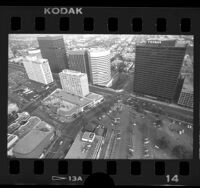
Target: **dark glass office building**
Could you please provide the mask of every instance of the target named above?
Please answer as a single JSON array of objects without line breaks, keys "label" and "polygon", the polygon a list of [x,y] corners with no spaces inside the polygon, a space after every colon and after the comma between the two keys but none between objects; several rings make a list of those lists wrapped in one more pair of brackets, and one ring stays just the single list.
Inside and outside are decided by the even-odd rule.
[{"label": "dark glass office building", "polygon": [[66,53],[66,51],[63,38],[62,36],[47,36],[43,37],[38,37],[39,49],[40,47],[41,53],[43,58],[48,59],[51,70],[54,73],[58,73],[62,71],[64,69],[68,68],[67,58]]},{"label": "dark glass office building", "polygon": [[133,89],[136,94],[153,97],[161,100],[170,102],[174,101],[175,97],[177,94],[177,87],[179,84],[178,80],[184,57],[186,48],[185,45],[180,44],[172,40],[168,41],[150,40],[145,43],[136,45],[135,73],[134,74],[134,85]]},{"label": "dark glass office building", "polygon": [[78,71],[84,73],[86,73],[88,77],[88,80],[90,83],[91,79],[91,73],[90,62],[90,58],[89,54],[87,50],[76,50],[74,51],[69,51],[67,52],[68,56],[68,61],[69,69],[72,70]]}]

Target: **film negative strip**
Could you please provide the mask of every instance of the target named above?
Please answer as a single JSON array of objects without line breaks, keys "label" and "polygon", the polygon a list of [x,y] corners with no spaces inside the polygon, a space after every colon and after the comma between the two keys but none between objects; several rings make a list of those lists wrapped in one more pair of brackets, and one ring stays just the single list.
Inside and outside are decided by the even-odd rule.
[{"label": "film negative strip", "polygon": [[64,6],[23,6],[13,7],[0,7],[0,19],[1,27],[0,32],[1,86],[0,167],[0,184],[55,185],[191,185],[200,185],[199,136],[199,68],[200,30],[199,22],[200,8],[182,8],[86,7]]}]

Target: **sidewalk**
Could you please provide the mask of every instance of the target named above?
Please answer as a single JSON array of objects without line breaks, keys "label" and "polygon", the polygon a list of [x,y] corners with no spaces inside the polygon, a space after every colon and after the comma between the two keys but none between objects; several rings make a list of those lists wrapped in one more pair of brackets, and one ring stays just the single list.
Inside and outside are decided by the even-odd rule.
[{"label": "sidewalk", "polygon": [[144,100],[148,101],[162,105],[169,107],[171,107],[182,110],[193,112],[193,109],[185,108],[171,103],[167,103],[160,101],[155,100],[143,97],[134,95],[135,94],[130,94],[131,96]]}]

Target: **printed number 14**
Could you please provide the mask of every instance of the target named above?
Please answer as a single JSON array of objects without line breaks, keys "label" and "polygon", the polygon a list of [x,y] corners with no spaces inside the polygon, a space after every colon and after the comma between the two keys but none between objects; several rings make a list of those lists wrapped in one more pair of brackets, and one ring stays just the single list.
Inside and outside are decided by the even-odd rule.
[{"label": "printed number 14", "polygon": [[175,183],[179,182],[179,180],[178,175],[175,175],[171,177],[170,175],[166,175],[167,180],[168,184],[170,182],[177,182]]}]

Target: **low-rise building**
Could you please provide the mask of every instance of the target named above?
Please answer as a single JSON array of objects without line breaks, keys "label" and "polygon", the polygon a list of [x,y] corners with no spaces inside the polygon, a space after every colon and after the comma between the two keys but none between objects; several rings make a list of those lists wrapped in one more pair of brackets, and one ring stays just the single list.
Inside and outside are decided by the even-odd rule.
[{"label": "low-rise building", "polygon": [[178,102],[179,105],[184,106],[189,108],[193,108],[193,92],[189,92],[183,91],[180,93],[180,96]]},{"label": "low-rise building", "polygon": [[66,159],[98,159],[101,152],[101,147],[104,141],[103,137],[101,136],[95,135],[95,133],[87,132],[82,133],[81,130],[75,139],[65,158]]},{"label": "low-rise building", "polygon": [[181,92],[178,100],[178,104],[185,107],[189,108],[193,108],[193,82],[189,79],[190,78],[186,76],[184,80]]},{"label": "low-rise building", "polygon": [[18,140],[20,138],[16,135],[11,134],[7,134],[7,147],[8,151]]},{"label": "low-rise building", "polygon": [[54,128],[46,123],[42,121],[34,127],[30,132],[20,139],[14,147],[13,152],[14,156],[17,158],[39,158],[43,152],[46,147],[50,144],[54,137]]},{"label": "low-rise building", "polygon": [[89,110],[93,107],[99,103],[101,103],[104,99],[102,95],[100,95],[93,93],[90,92],[87,96],[83,97],[77,96],[79,95],[74,95],[66,92],[66,91],[60,89],[56,89],[51,95],[44,99],[42,103],[46,106],[47,106],[52,112],[54,108],[54,113],[56,113],[59,115],[63,116],[67,119],[69,120],[77,116],[78,113]]}]

